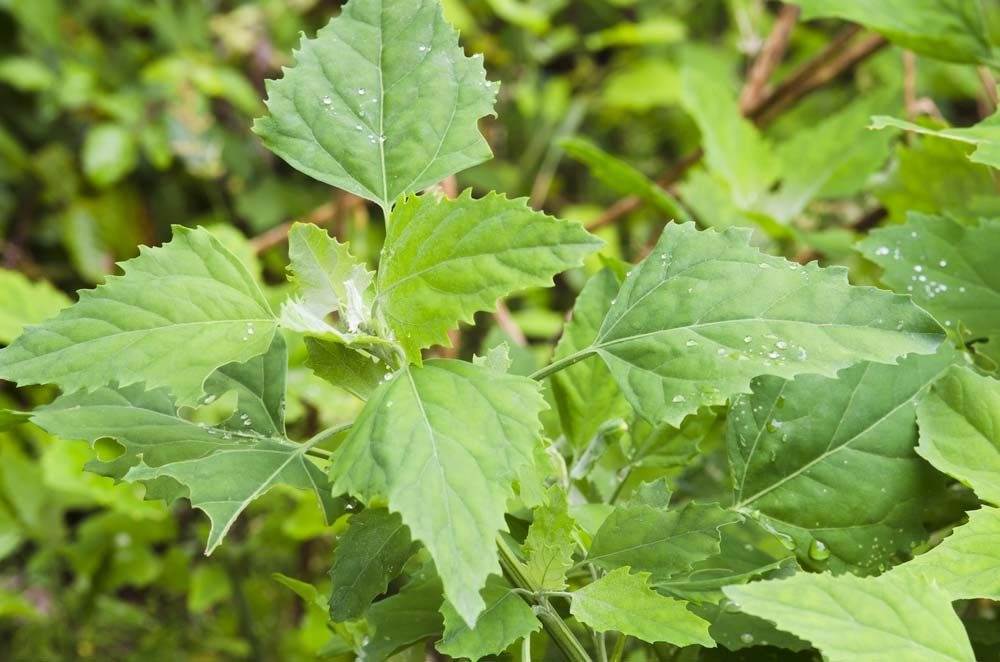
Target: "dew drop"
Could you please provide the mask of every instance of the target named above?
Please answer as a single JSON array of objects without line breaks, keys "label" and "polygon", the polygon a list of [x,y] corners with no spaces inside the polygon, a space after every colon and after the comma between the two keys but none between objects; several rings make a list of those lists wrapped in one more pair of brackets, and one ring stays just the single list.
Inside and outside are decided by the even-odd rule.
[{"label": "dew drop", "polygon": [[754,636],[749,633],[744,633],[740,635],[740,641],[745,644],[750,644],[754,642]]},{"label": "dew drop", "polygon": [[685,343],[687,347],[693,347],[697,346],[698,343],[694,340],[689,340]]},{"label": "dew drop", "polygon": [[322,97],[321,101],[323,105],[328,106],[332,105],[332,97],[329,95],[325,95],[327,96]]},{"label": "dew drop", "polygon": [[827,546],[821,540],[813,540],[810,545],[808,552],[810,558],[816,561],[826,561],[831,555]]},{"label": "dew drop", "polygon": [[777,349],[782,350],[787,349],[788,345],[787,342],[783,341],[779,341],[775,343],[775,345]]},{"label": "dew drop", "polygon": [[773,359],[778,359],[781,355],[777,352],[773,352],[773,351],[767,354],[768,358]]},{"label": "dew drop", "polygon": [[948,262],[945,260],[940,260],[938,264],[939,264],[940,267],[947,267]]},{"label": "dew drop", "polygon": [[357,94],[362,96],[366,94],[366,92],[367,92],[365,88],[358,88],[357,93]]},{"label": "dew drop", "polygon": [[678,394],[673,397],[672,400],[673,403],[682,403],[686,401],[686,398],[682,395]]},{"label": "dew drop", "polygon": [[886,246],[880,246],[875,252],[876,255],[881,256],[888,255],[890,251],[888,247]]}]

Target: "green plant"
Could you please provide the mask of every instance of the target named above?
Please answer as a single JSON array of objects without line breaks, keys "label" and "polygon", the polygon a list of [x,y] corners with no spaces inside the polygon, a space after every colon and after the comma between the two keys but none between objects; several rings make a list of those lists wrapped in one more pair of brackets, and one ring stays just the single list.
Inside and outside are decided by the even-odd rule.
[{"label": "green plant", "polygon": [[[525,375],[513,370],[509,347],[498,343],[470,362],[424,356],[426,348],[448,344],[448,333],[513,292],[548,284],[602,246],[581,224],[554,218],[497,193],[448,198],[428,187],[491,156],[476,123],[491,113],[498,85],[487,80],[481,59],[465,57],[437,2],[355,0],[295,53],[295,65],[268,85],[267,114],[253,128],[267,147],[301,172],[378,204],[387,232],[375,273],[320,227],[299,223],[288,233],[292,293],[276,310],[243,260],[206,229],[175,228],[173,240],[122,264],[123,271],[50,320],[29,328],[0,353],[0,376],[21,385],[55,384],[64,394],[31,412],[6,411],[4,425],[29,419],[57,437],[88,440],[102,451],[94,471],[145,486],[148,498],[187,499],[211,519],[206,552],[215,550],[246,506],[279,483],[315,493],[328,522],[349,519],[331,562],[332,653],[357,650],[379,659],[429,638],[448,656],[480,658],[522,642],[525,659],[540,628],[569,660],[607,659],[607,632],[617,632],[611,657],[619,661],[633,641],[681,647],[775,645],[803,651],[811,642],[832,660],[890,651],[900,659],[972,659],[971,647],[950,600],[997,597],[996,559],[978,553],[970,539],[997,537],[997,511],[985,506],[932,551],[900,564],[925,537],[924,512],[945,482],[922,458],[971,487],[987,503],[996,500],[996,379],[976,373],[977,341],[997,333],[1000,321],[975,305],[1000,290],[985,272],[998,222],[912,215],[904,226],[879,230],[861,245],[897,293],[849,284],[846,268],[803,265],[760,251],[746,228],[698,229],[693,222],[668,224],[648,255],[635,267],[609,258],[582,290],[550,363]],[[743,119],[711,78],[692,68],[682,76],[681,101],[697,119],[711,178],[685,182],[689,207],[708,186],[727,192],[733,217],[752,217],[778,237],[795,234],[786,223],[826,187],[851,188],[856,154],[811,162],[826,169],[806,180],[793,167],[804,146],[793,138],[774,147]],[[286,334],[304,336],[313,372],[366,401],[358,419],[297,442],[285,430]],[[731,499],[674,503],[670,487],[651,467],[681,467],[724,433],[732,481]],[[604,178],[662,211],[684,210],[672,197],[593,145],[569,141],[566,149]],[[974,131],[940,133],[979,145],[973,160],[995,166],[991,119]],[[852,114],[825,126],[828,153],[844,153],[830,127],[857,126]],[[314,588],[283,578],[313,608],[324,601]],[[871,133],[859,151],[885,146],[886,133]],[[232,411],[212,406],[235,391]],[[992,61],[976,43],[974,61]]]}]

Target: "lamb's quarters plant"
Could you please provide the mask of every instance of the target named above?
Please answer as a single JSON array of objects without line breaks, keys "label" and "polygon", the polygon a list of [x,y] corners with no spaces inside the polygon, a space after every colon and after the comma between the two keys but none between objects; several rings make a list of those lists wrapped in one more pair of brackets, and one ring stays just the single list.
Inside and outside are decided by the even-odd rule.
[{"label": "lamb's quarters plant", "polygon": [[[172,240],[120,264],[123,271],[69,304],[49,288],[0,271],[0,281],[24,313],[0,322],[0,377],[21,385],[52,384],[63,394],[30,412],[0,409],[0,428],[31,421],[58,438],[86,440],[99,451],[88,470],[142,487],[149,499],[186,499],[210,518],[205,553],[213,553],[249,504],[278,485],[312,494],[337,537],[327,594],[287,576],[278,580],[330,616],[331,651],[381,660],[430,640],[443,655],[474,659],[507,653],[527,661],[549,644],[573,662],[612,660],[663,652],[693,660],[709,648],[778,647],[779,655],[816,648],[829,660],[972,660],[972,646],[952,601],[1000,598],[1000,384],[990,340],[1000,339],[1000,285],[993,262],[1000,244],[1000,221],[927,194],[919,212],[862,240],[854,261],[871,260],[852,283],[847,269],[771,256],[763,246],[797,236],[790,223],[811,201],[858,193],[882,166],[893,133],[868,131],[869,118],[893,107],[887,93],[863,99],[794,137],[776,142],[740,114],[736,97],[697,57],[680,75],[679,100],[701,133],[706,163],[670,191],[646,179],[637,168],[578,138],[560,143],[601,182],[660,213],[675,216],[636,266],[598,252],[604,244],[577,222],[553,217],[501,192],[444,196],[437,183],[492,156],[477,123],[492,112],[499,85],[487,79],[482,57],[466,57],[437,0],[349,0],[339,16],[293,52],[294,64],[267,85],[267,114],[253,125],[265,146],[302,173],[371,201],[381,209],[386,233],[376,268],[316,224],[297,223],[288,230],[288,286],[280,303],[219,233],[176,225]],[[532,370],[512,367],[513,347],[494,341],[470,361],[447,355],[450,335],[510,294],[548,286],[564,271],[580,283],[590,271],[548,362]],[[799,0],[806,16],[850,16],[917,50],[958,62],[996,62],[975,0],[870,3]],[[314,374],[364,402],[355,421],[292,439],[285,425],[290,342],[300,349]],[[875,121],[977,145],[966,168],[996,167],[995,115],[974,128],[937,130],[893,120]],[[887,290],[863,284],[876,264]],[[706,476],[727,486],[723,492],[701,489]],[[616,34],[590,38],[596,49]]]}]

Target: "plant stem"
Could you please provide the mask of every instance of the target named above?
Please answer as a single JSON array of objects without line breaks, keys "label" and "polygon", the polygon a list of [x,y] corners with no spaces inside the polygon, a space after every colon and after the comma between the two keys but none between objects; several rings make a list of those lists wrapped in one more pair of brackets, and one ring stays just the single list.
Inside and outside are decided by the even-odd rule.
[{"label": "plant stem", "polygon": [[[590,657],[579,641],[559,615],[543,598],[539,603],[540,608],[538,615],[546,631],[569,662],[592,662]],[[498,536],[497,541],[501,566],[507,579],[518,588],[527,590],[534,594],[538,594],[538,587],[533,586],[521,570],[520,563],[513,551],[502,537]]]},{"label": "plant stem", "polygon": [[530,379],[542,380],[557,372],[570,366],[591,356],[595,351],[591,348],[586,348],[552,363],[536,371],[530,375]]},{"label": "plant stem", "polygon": [[610,662],[621,662],[623,656],[628,635],[621,633],[619,633],[614,649],[613,649]]}]

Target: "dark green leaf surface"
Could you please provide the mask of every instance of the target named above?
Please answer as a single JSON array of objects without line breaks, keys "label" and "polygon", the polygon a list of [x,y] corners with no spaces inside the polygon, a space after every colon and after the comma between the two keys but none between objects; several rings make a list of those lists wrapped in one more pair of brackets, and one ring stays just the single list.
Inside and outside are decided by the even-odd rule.
[{"label": "dark green leaf surface", "polygon": [[493,575],[488,578],[482,594],[487,606],[471,629],[447,601],[442,609],[444,621],[444,632],[441,640],[435,645],[439,651],[451,657],[478,660],[489,655],[501,654],[508,646],[541,628],[541,624],[535,616],[531,607],[500,577]]}]

